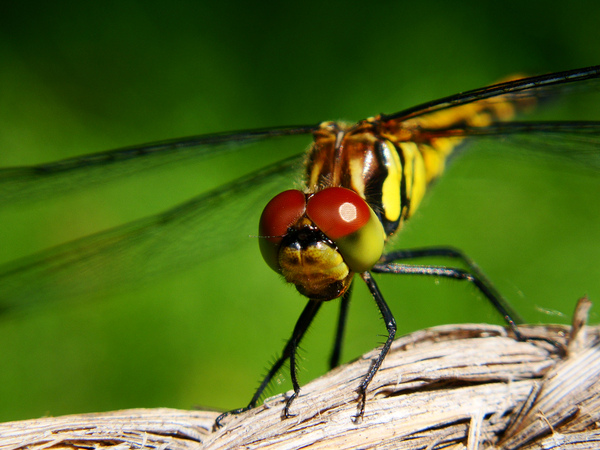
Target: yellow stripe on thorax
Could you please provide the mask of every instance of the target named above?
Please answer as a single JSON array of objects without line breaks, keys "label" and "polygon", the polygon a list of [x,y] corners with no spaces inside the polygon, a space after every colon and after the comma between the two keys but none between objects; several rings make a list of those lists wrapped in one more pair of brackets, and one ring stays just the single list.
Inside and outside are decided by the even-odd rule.
[{"label": "yellow stripe on thorax", "polygon": [[404,165],[404,174],[406,186],[406,195],[408,202],[408,209],[402,213],[405,220],[412,215],[419,205],[425,194],[428,183],[425,158],[418,145],[413,142],[402,142],[397,145],[403,153]]},{"label": "yellow stripe on thorax", "polygon": [[403,168],[399,156],[392,143],[388,141],[384,141],[381,146],[383,157],[387,163],[386,167],[388,171],[387,176],[382,185],[382,205],[384,208],[386,219],[391,222],[395,222],[399,219],[401,212],[401,206],[400,187],[403,175]]}]

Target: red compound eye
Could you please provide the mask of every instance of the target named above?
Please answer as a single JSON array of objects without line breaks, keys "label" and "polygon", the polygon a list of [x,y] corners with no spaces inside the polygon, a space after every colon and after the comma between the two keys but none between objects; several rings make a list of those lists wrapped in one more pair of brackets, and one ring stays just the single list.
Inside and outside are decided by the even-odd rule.
[{"label": "red compound eye", "polygon": [[293,225],[304,213],[306,205],[305,195],[300,190],[287,190],[274,197],[267,205],[264,209],[259,222],[259,235],[266,238],[272,242],[276,242],[280,241],[282,236],[286,234],[289,227]]},{"label": "red compound eye", "polygon": [[348,189],[339,187],[333,187],[322,190],[309,199],[306,209],[308,216],[326,236],[335,241],[335,240],[349,235],[357,231],[367,224],[371,217],[371,211],[364,199],[354,192]]},{"label": "red compound eye", "polygon": [[303,193],[295,189],[290,189],[279,194],[272,198],[265,208],[260,218],[258,229],[259,235],[267,237],[270,241],[274,242],[280,240],[283,235],[287,233],[287,229],[293,225],[304,213],[306,206],[306,199]]},{"label": "red compound eye", "polygon": [[306,208],[306,200],[305,196],[301,191],[295,190],[289,190],[281,193],[276,196],[266,205],[261,216],[259,224],[259,245],[263,258],[272,269],[279,272],[280,270],[278,259],[279,246],[284,235],[287,234],[288,228],[294,224],[304,213]]}]

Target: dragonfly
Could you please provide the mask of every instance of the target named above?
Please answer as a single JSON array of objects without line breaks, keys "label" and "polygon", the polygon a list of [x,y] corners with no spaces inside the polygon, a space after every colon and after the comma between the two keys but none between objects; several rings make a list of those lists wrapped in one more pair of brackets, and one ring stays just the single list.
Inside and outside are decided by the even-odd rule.
[{"label": "dragonfly", "polygon": [[[314,142],[308,150],[271,164],[159,214],[45,250],[0,266],[0,311],[8,311],[61,298],[82,297],[107,285],[121,289],[207,257],[217,242],[226,247],[230,236],[257,209],[266,206],[257,225],[260,251],[267,265],[309,299],[288,342],[247,406],[220,415],[215,425],[220,426],[226,417],[255,407],[267,387],[288,359],[293,391],[287,399],[282,417],[293,417],[292,406],[301,389],[297,374],[297,348],[324,301],[341,299],[330,366],[338,366],[354,278],[363,279],[383,318],[388,333],[384,345],[358,387],[357,421],[364,416],[368,387],[383,362],[397,331],[395,318],[372,274],[387,273],[462,280],[473,285],[499,312],[518,339],[523,339],[517,327],[523,321],[469,256],[452,247],[435,247],[386,251],[386,245],[416,211],[430,185],[444,173],[446,163],[454,154],[479,142],[505,140],[510,144],[538,146],[540,142],[547,143],[542,150],[569,158],[594,160],[600,149],[600,121],[522,121],[516,120],[561,93],[595,84],[600,77],[600,66],[596,66],[532,77],[512,77],[496,84],[435,100],[392,114],[381,114],[353,124],[331,122],[188,137],[128,147],[32,166],[0,169],[0,205],[5,206],[61,194],[175,162],[205,159],[243,150],[250,145],[302,135],[312,136]],[[404,263],[430,257],[445,257],[462,267],[409,264]],[[299,170],[305,179],[299,189],[291,189],[290,182]]]}]

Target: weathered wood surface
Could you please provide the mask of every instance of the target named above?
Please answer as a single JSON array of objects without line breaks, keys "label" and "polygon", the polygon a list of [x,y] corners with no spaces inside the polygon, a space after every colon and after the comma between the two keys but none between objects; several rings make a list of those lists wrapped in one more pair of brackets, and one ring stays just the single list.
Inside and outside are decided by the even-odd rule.
[{"label": "weathered wood surface", "polygon": [[142,409],[38,419],[0,424],[0,450],[24,449],[101,448],[219,449],[246,448],[292,449],[297,448],[459,449],[466,448],[532,449],[600,449],[600,327],[584,327],[587,303],[581,302],[573,328],[554,326],[521,328],[527,336],[551,339],[565,345],[566,351],[562,356],[548,343],[541,341],[517,342],[502,327],[487,325],[444,326],[416,332],[396,340],[387,358],[370,386],[364,419],[358,423],[352,422],[357,406],[356,388],[376,354],[376,350],[305,385],[291,409],[296,418],[281,420],[285,395],[274,396],[252,411],[226,419],[224,428],[212,432],[216,412],[163,409]]}]

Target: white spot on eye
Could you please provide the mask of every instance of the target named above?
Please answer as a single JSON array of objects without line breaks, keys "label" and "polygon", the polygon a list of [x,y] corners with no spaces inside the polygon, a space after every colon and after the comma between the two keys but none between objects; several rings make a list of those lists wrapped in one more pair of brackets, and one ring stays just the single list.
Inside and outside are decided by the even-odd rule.
[{"label": "white spot on eye", "polygon": [[357,218],[357,209],[355,205],[349,202],[344,202],[338,209],[341,219],[349,223],[353,221]]}]

